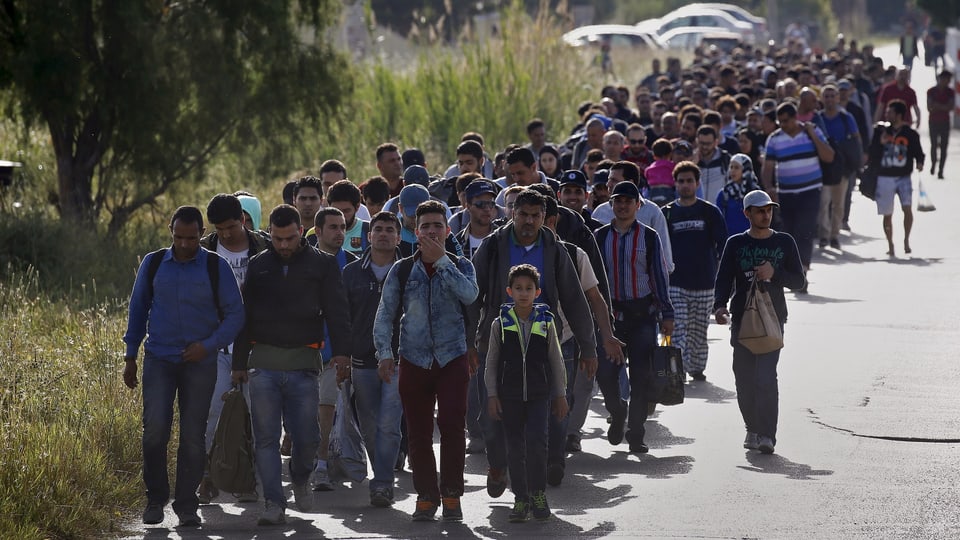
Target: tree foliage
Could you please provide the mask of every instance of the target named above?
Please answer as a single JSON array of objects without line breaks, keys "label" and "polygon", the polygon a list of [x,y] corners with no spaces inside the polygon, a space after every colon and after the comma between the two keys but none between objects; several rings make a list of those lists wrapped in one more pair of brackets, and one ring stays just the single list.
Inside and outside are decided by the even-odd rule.
[{"label": "tree foliage", "polygon": [[931,24],[942,28],[957,25],[960,18],[960,1],[956,0],[917,0],[917,6],[927,12],[930,16]]},{"label": "tree foliage", "polygon": [[198,179],[212,157],[226,148],[238,149],[255,140],[259,144],[284,131],[293,118],[316,118],[335,109],[352,82],[346,61],[324,42],[322,31],[336,12],[334,0],[6,0],[0,4],[0,89],[11,89],[19,106],[18,112],[29,122],[42,122],[49,131],[56,156],[58,185],[55,200],[63,218],[82,223],[94,223],[105,210],[110,216],[110,231],[117,232],[135,211],[154,202],[180,180]]}]

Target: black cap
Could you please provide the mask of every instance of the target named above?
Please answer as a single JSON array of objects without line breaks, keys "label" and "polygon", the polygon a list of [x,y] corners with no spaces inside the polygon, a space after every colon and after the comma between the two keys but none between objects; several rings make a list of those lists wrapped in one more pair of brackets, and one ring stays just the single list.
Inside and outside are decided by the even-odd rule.
[{"label": "black cap", "polygon": [[426,187],[430,182],[430,176],[428,171],[421,165],[413,165],[407,167],[403,174],[403,179],[404,185],[418,184]]},{"label": "black cap", "polygon": [[489,181],[484,179],[478,179],[480,180],[475,180],[468,184],[464,191],[467,202],[472,202],[473,199],[480,195],[490,193],[488,194],[496,195],[497,191]]},{"label": "black cap", "polygon": [[405,168],[414,165],[425,166],[425,157],[423,152],[417,148],[411,148],[404,151],[401,156],[402,163]]},{"label": "black cap", "polygon": [[587,179],[583,172],[573,169],[575,170],[569,170],[563,173],[560,178],[560,186],[561,188],[566,185],[573,185],[580,187],[586,191],[587,189]]},{"label": "black cap", "polygon": [[603,169],[595,171],[592,184],[594,186],[602,184],[604,185],[607,184],[609,177],[609,169]]},{"label": "black cap", "polygon": [[615,186],[610,198],[615,198],[619,196],[624,196],[639,200],[640,194],[638,187],[633,182],[627,181],[622,181]]}]

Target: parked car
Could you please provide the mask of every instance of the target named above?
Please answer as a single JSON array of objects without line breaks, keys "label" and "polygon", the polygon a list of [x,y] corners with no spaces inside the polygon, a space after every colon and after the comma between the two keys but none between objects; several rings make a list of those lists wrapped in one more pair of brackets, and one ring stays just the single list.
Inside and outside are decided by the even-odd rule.
[{"label": "parked car", "polygon": [[756,36],[752,24],[738,20],[731,15],[721,10],[704,8],[692,8],[685,6],[656,19],[650,19],[636,23],[636,27],[660,36],[672,29],[683,27],[703,27],[735,32],[743,36],[743,40],[748,43],[756,43]]},{"label": "parked car", "polygon": [[683,7],[688,8],[713,9],[724,11],[740,21],[746,22],[752,25],[754,29],[755,38],[757,43],[765,43],[770,37],[766,19],[755,15],[740,6],[724,3],[694,3]]},{"label": "parked car", "polygon": [[626,47],[654,49],[658,50],[664,48],[655,34],[631,25],[604,24],[605,25],[592,25],[580,27],[570,31],[563,35],[563,40],[570,45],[577,47],[587,45],[599,44],[605,41],[610,43],[612,48]]},{"label": "parked car", "polygon": [[728,53],[743,41],[743,36],[737,33],[714,28],[702,27],[680,27],[669,30],[659,37],[666,48],[671,49],[693,50],[702,44],[714,45]]}]

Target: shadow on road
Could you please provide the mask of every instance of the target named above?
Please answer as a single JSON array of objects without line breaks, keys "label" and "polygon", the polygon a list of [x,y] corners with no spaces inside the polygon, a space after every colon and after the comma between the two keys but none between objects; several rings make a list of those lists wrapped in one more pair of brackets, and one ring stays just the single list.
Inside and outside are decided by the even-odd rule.
[{"label": "shadow on road", "polygon": [[715,385],[708,381],[689,381],[685,388],[685,399],[701,399],[708,403],[717,404],[725,404],[736,397],[736,392]]},{"label": "shadow on road", "polygon": [[827,476],[832,475],[835,471],[814,469],[808,465],[793,462],[779,454],[766,455],[752,451],[746,453],[746,458],[751,466],[739,466],[737,467],[748,471],[782,475],[788,479],[801,480],[812,480],[819,476]]}]

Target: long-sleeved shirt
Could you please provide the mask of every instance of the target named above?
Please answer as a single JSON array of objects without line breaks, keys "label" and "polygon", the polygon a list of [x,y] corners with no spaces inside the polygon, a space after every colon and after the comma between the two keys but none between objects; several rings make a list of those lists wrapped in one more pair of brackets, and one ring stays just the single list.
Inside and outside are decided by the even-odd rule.
[{"label": "long-sleeved shirt", "polygon": [[661,249],[661,243],[655,230],[635,220],[628,230],[621,234],[612,224],[602,227],[596,231],[597,241],[607,269],[611,298],[614,303],[642,299],[652,294],[658,311],[664,320],[673,320],[674,311],[669,295],[669,285],[668,276]]},{"label": "long-sleeved shirt", "polygon": [[[674,266],[672,250],[667,223],[660,207],[654,202],[644,199],[636,214],[636,220],[641,223],[655,230],[660,238],[663,258],[669,274],[674,271]],[[610,224],[614,217],[611,201],[609,201],[598,206],[593,212],[593,218],[602,224]]]},{"label": "long-sleeved shirt", "polygon": [[692,205],[684,206],[677,200],[665,206],[662,210],[669,225],[669,232],[674,251],[675,270],[670,277],[670,285],[689,290],[713,290],[718,261],[727,238],[727,231],[724,219],[717,207],[701,199],[697,199]]},{"label": "long-sleeved shirt", "polygon": [[[217,351],[232,343],[244,324],[244,310],[239,287],[229,264],[215,253],[200,248],[195,257],[186,261],[176,261],[172,248],[165,252],[153,280],[153,294],[151,299],[147,274],[149,257],[145,257],[139,268],[130,299],[128,325],[123,339],[126,345],[126,357],[135,358],[146,336],[145,354],[170,362],[181,362],[184,349],[193,342],[201,342],[210,357],[216,356]],[[218,307],[215,303],[207,269],[207,257],[217,257],[219,274],[218,293],[223,320],[219,320]]]}]

